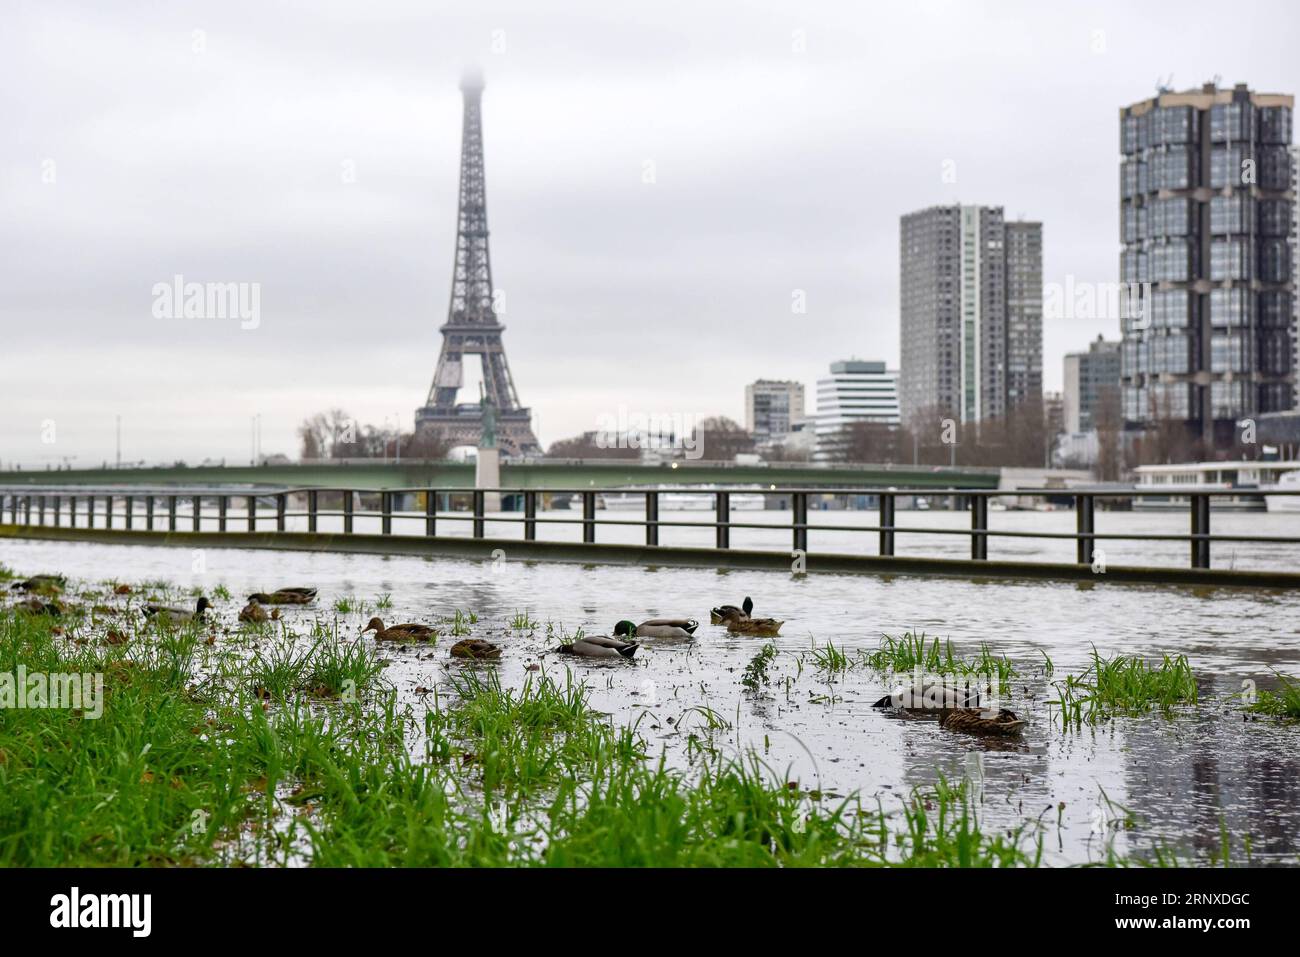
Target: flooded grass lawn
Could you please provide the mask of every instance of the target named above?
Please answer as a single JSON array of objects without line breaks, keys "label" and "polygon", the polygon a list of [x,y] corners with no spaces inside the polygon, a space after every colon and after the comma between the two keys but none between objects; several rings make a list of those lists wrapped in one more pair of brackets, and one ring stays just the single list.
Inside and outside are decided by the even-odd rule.
[{"label": "flooded grass lawn", "polygon": [[[1300,596],[1268,592],[840,576],[531,564],[486,556],[479,561],[4,541],[0,561],[12,574],[59,573],[69,577],[59,618],[19,610],[25,594],[0,585],[0,675],[101,675],[101,708],[0,707],[0,864],[107,864],[406,865],[843,865],[1296,864],[1300,833],[1300,725],[1294,724]],[[1019,736],[978,736],[941,728],[935,717],[872,706],[915,667],[952,678],[968,677],[1027,723]],[[572,658],[554,650],[578,635],[610,634],[616,621],[663,616],[699,619],[693,641],[645,638],[632,661]],[[247,594],[292,584],[319,587],[318,599],[259,626],[237,620]],[[785,620],[778,638],[741,637],[709,622],[709,608],[753,596],[756,614]],[[214,603],[203,623],[166,625],[140,613],[149,601],[191,605],[200,593]],[[361,630],[373,618],[433,625],[432,642],[377,641]],[[482,663],[450,657],[450,646],[470,637],[499,645],[501,658]]]}]

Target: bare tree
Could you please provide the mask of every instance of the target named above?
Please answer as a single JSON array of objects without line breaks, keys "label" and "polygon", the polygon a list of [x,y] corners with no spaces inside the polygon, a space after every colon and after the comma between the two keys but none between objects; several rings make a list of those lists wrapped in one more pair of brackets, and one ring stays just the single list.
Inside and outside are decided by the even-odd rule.
[{"label": "bare tree", "polygon": [[765,460],[769,462],[807,462],[809,458],[808,449],[792,442],[779,442],[766,447],[763,453]]},{"label": "bare tree", "polygon": [[1149,401],[1149,425],[1135,448],[1139,464],[1166,464],[1190,461],[1201,456],[1201,444],[1187,422],[1173,415],[1169,397],[1165,396],[1164,405],[1158,404],[1153,394]]},{"label": "bare tree", "polygon": [[441,460],[445,458],[452,445],[441,429],[425,428],[402,437],[400,447],[401,455],[412,459]]},{"label": "bare tree", "polygon": [[[838,433],[833,448],[832,459],[842,462],[892,464],[902,461],[904,440],[908,437],[901,428],[881,422],[864,420],[850,423]],[[906,453],[910,455],[910,445]]]},{"label": "bare tree", "polygon": [[735,421],[723,416],[704,418],[697,425],[694,431],[695,447],[701,450],[705,459],[716,461],[730,461],[738,454],[752,452],[755,447],[754,439]]},{"label": "bare tree", "polygon": [[626,443],[611,441],[609,436],[593,431],[570,438],[553,442],[547,452],[547,457],[554,458],[589,459],[637,459],[640,454],[637,448],[626,447]]},{"label": "bare tree", "polygon": [[321,459],[325,457],[326,444],[328,440],[328,426],[323,415],[317,414],[306,419],[299,425],[298,432],[301,443],[301,459],[305,461]]},{"label": "bare tree", "polygon": [[1100,481],[1118,481],[1123,465],[1123,422],[1119,388],[1107,385],[1100,393],[1093,414],[1093,423],[1097,437],[1097,455],[1094,467],[1094,476]]}]

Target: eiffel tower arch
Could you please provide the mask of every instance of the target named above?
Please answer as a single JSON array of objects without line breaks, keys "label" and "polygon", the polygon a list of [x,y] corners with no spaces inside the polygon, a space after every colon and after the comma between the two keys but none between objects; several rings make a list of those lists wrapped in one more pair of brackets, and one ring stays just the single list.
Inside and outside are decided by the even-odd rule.
[{"label": "eiffel tower arch", "polygon": [[449,311],[446,323],[440,327],[443,343],[426,404],[415,412],[416,431],[438,431],[454,445],[479,445],[483,422],[481,402],[457,404],[457,395],[464,382],[464,363],[467,357],[478,356],[482,364],[483,397],[495,404],[497,443],[504,453],[517,455],[541,452],[532,430],[530,409],[521,406],[509,368],[502,339],[505,327],[498,320],[489,254],[481,112],[483,78],[473,71],[462,78],[463,114],[458,225]]}]

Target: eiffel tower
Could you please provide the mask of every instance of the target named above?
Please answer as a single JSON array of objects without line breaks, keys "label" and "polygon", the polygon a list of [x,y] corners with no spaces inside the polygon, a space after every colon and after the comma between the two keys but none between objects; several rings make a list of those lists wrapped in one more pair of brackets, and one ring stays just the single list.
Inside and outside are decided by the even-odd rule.
[{"label": "eiffel tower", "polygon": [[483,399],[495,405],[497,442],[503,453],[516,455],[541,452],[532,430],[530,409],[520,406],[502,342],[503,325],[498,320],[489,256],[481,114],[483,79],[476,71],[462,77],[463,113],[458,225],[448,321],[440,328],[443,337],[440,355],[426,405],[415,412],[416,431],[436,430],[454,445],[477,445],[482,437],[483,403],[456,404],[457,395],[463,384],[463,362],[466,356],[478,355],[482,361]]}]

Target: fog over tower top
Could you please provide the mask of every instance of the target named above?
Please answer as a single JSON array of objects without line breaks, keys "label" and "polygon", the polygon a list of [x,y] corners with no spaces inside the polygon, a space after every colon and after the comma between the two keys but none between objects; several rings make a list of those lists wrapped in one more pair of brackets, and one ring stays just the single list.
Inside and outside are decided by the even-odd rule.
[{"label": "fog over tower top", "polygon": [[478,66],[470,66],[463,70],[459,87],[463,93],[472,95],[481,94],[485,85],[483,73]]}]

